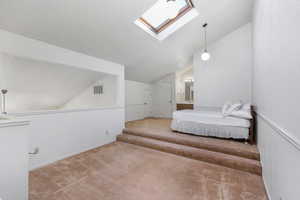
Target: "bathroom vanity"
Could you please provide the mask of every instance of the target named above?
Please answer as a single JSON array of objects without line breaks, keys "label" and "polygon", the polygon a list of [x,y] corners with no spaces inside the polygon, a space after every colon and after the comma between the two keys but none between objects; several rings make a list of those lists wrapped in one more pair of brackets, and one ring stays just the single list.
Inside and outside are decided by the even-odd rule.
[{"label": "bathroom vanity", "polygon": [[0,116],[0,181],[0,199],[5,200],[28,200],[28,135],[29,121],[23,120],[14,119],[7,117]]},{"label": "bathroom vanity", "polygon": [[179,102],[181,103],[177,103],[176,106],[176,110],[184,110],[188,109],[193,110],[194,106],[194,104],[193,103]]}]

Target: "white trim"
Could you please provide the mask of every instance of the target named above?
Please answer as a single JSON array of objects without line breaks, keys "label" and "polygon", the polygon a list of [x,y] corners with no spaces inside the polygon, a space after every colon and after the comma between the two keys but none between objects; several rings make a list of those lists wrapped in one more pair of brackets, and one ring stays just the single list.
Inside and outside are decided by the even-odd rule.
[{"label": "white trim", "polygon": [[271,120],[263,114],[258,112],[256,112],[258,117],[259,117],[263,120],[276,132],[284,139],[291,144],[300,151],[300,141],[296,138],[290,133],[285,129],[282,128],[277,124]]},{"label": "white trim", "polygon": [[124,109],[124,107],[117,106],[113,106],[111,107],[103,107],[95,108],[79,109],[61,110],[51,110],[39,111],[35,111],[20,113],[11,113],[8,115],[13,116],[19,117],[28,116],[40,115],[53,114],[65,113],[80,112],[89,111],[106,110],[111,110],[120,109]]},{"label": "white trim", "polygon": [[1,120],[0,123],[0,128],[12,127],[19,126],[25,126],[30,124],[30,121],[18,120]]},{"label": "white trim", "polygon": [[[268,198],[268,200],[271,200],[271,198],[268,186],[266,183],[264,175],[264,173],[262,174],[263,178],[262,179],[264,184],[266,193]],[[263,165],[262,168],[263,170]],[[261,163],[262,165],[262,162]]]}]

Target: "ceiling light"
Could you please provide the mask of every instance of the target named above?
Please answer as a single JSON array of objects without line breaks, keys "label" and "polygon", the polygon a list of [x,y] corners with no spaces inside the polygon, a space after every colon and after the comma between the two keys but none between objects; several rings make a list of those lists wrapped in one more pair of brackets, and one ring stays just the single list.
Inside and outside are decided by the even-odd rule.
[{"label": "ceiling light", "polygon": [[208,24],[206,22],[203,26],[204,30],[205,47],[204,51],[201,55],[201,59],[204,61],[208,61],[210,58],[210,54],[207,50],[207,38],[206,33],[207,35],[206,29]]},{"label": "ceiling light", "polygon": [[169,19],[171,19],[176,18],[179,12],[178,5],[176,4],[176,0],[166,0],[166,13]]},{"label": "ceiling light", "polygon": [[210,53],[209,53],[206,51],[204,51],[201,55],[201,59],[204,61],[208,61],[210,58]]}]

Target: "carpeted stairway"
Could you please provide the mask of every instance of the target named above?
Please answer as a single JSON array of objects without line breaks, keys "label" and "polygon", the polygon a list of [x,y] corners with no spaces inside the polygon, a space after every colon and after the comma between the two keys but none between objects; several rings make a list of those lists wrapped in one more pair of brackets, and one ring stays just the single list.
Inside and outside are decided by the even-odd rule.
[{"label": "carpeted stairway", "polygon": [[261,166],[259,161],[260,159],[259,154],[255,146],[245,144],[229,140],[222,140],[177,133],[169,130],[165,130],[142,128],[127,128],[123,130],[123,134],[118,136],[117,140],[119,141],[137,145],[157,150],[182,156],[219,165],[243,171],[249,172],[254,174],[261,175]]}]

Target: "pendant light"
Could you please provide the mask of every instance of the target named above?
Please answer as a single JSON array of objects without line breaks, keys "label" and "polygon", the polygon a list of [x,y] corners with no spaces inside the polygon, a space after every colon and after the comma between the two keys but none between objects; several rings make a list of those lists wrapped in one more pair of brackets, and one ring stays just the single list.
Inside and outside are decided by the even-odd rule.
[{"label": "pendant light", "polygon": [[178,5],[176,4],[176,0],[166,0],[166,12],[167,16],[169,19],[173,19],[173,18],[177,17],[179,9],[178,10]]},{"label": "pendant light", "polygon": [[204,61],[208,61],[210,58],[210,54],[207,50],[207,32],[206,28],[207,30],[207,25],[209,24],[205,23],[202,27],[204,28],[204,32],[205,46],[204,52],[201,54],[201,59]]}]

